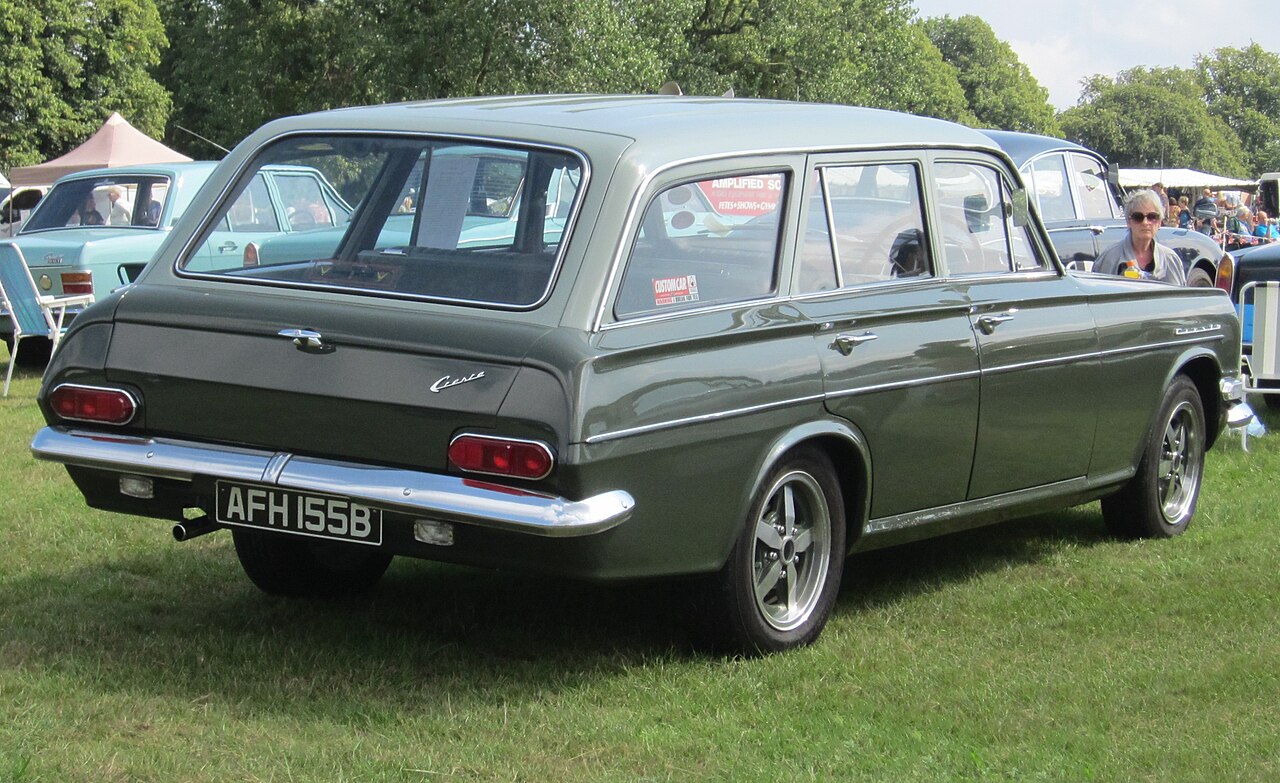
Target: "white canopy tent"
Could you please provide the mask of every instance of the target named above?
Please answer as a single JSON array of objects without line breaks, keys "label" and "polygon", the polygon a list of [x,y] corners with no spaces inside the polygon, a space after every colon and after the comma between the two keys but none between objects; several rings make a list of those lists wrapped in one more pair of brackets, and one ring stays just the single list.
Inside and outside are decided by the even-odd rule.
[{"label": "white canopy tent", "polygon": [[1185,168],[1169,169],[1144,169],[1122,168],[1119,171],[1119,184],[1122,189],[1129,190],[1136,188],[1149,187],[1157,183],[1163,183],[1166,188],[1174,188],[1186,190],[1198,190],[1206,187],[1214,191],[1254,191],[1257,187],[1257,181],[1236,179]]}]

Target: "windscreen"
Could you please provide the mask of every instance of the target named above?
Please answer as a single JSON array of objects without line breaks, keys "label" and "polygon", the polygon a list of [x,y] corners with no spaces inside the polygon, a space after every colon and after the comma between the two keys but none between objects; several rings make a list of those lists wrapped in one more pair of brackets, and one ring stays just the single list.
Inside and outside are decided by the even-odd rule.
[{"label": "windscreen", "polygon": [[567,152],[509,145],[420,138],[341,136],[290,137],[267,147],[241,177],[179,267],[180,271],[259,283],[333,288],[398,297],[437,299],[475,305],[526,307],[541,302],[550,287],[567,225],[583,180],[581,159]]}]

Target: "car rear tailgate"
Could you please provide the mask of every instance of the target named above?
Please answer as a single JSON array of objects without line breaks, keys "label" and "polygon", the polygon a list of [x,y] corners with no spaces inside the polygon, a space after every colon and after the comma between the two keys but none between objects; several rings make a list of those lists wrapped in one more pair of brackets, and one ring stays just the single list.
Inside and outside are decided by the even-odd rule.
[{"label": "car rear tailgate", "polygon": [[[106,371],[110,381],[135,387],[142,395],[143,426],[154,434],[427,469],[443,469],[448,442],[459,429],[489,429],[517,373],[522,355],[547,329],[537,325],[503,322],[500,336],[491,320],[426,305],[346,296],[338,307],[330,297],[252,291],[238,285],[234,291],[165,286],[138,286],[126,295],[117,311]],[[303,329],[320,334],[319,346],[291,338],[280,332]]]}]

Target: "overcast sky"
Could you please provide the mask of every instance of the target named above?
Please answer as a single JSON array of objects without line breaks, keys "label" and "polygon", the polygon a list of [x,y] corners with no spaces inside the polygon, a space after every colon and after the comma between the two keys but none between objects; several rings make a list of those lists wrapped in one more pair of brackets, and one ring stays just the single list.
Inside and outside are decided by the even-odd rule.
[{"label": "overcast sky", "polygon": [[1080,80],[1094,74],[1114,75],[1130,67],[1191,67],[1197,54],[1208,54],[1220,47],[1244,48],[1255,42],[1268,51],[1280,53],[1280,21],[1275,0],[1134,0],[1054,0],[1047,2],[1025,0],[913,0],[920,17],[977,15],[986,21],[998,37],[1008,43],[1049,94],[1051,104],[1060,110],[1075,105],[1080,93]]}]

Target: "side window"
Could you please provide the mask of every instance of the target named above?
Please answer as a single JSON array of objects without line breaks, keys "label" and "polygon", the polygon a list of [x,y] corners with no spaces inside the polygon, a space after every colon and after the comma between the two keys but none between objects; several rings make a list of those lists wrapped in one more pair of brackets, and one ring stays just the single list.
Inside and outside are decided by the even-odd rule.
[{"label": "side window", "polygon": [[838,288],[831,231],[829,225],[822,169],[817,169],[812,174],[807,194],[808,214],[804,234],[801,238],[799,263],[800,273],[798,288],[800,292],[812,292],[830,290]]},{"label": "side window", "polygon": [[1116,217],[1113,207],[1114,201],[1106,177],[1105,171],[1098,161],[1086,155],[1070,155],[1076,188],[1080,196],[1082,217],[1086,219],[1110,219]]},{"label": "side window", "polygon": [[994,169],[983,165],[967,163],[940,163],[935,167],[939,216],[939,228],[949,272],[957,275],[1041,269],[1045,264],[1036,255],[1026,229],[1016,227],[1012,224],[1008,182]]},{"label": "side window", "polygon": [[765,297],[776,291],[777,264],[787,175],[783,173],[762,174],[711,179],[677,185],[660,192],[644,210],[640,231],[624,273],[615,309],[618,319]]},{"label": "side window", "polygon": [[277,175],[275,181],[285,207],[290,226],[295,230],[305,230],[318,227],[326,227],[334,225],[333,217],[330,212],[318,181],[311,176]]},{"label": "side window", "polygon": [[1065,161],[1062,155],[1054,154],[1037,159],[1032,164],[1030,172],[1030,183],[1035,195],[1042,219],[1047,222],[1052,221],[1075,220],[1076,213],[1070,189]]},{"label": "side window", "polygon": [[230,231],[235,232],[279,232],[281,229],[270,199],[264,179],[260,174],[253,177],[249,185],[234,202],[227,215]]},{"label": "side window", "polygon": [[894,279],[932,276],[932,266],[923,230],[923,209],[917,168],[911,164],[874,164],[830,167],[821,169],[829,208],[840,286],[845,287]]}]

